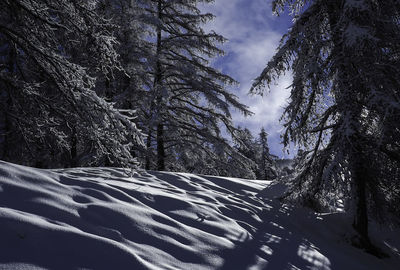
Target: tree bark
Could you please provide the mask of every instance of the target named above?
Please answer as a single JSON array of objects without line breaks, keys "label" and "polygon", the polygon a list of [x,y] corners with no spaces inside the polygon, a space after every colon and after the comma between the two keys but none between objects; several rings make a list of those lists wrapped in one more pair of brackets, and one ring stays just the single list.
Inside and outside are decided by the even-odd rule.
[{"label": "tree bark", "polygon": [[366,193],[367,181],[368,177],[363,163],[359,156],[358,157],[355,155],[361,155],[361,152],[357,152],[353,154],[357,160],[353,161],[354,163],[353,176],[353,187],[354,205],[355,203],[353,226],[359,235],[361,240],[360,244],[365,247],[367,247],[371,245],[368,232],[368,214]]},{"label": "tree bark", "polygon": [[145,166],[146,171],[147,170],[150,170],[150,156],[151,138],[152,130],[150,125],[149,124],[149,129],[147,137],[146,148]]},{"label": "tree bark", "polygon": [[[157,138],[157,170],[165,170],[165,163],[164,156],[165,158],[164,139],[164,127],[162,113],[162,108],[163,104],[162,93],[160,92],[162,84],[162,70],[160,56],[161,58],[162,42],[162,30],[159,24],[157,27],[157,40],[156,55],[157,59],[156,64],[156,70],[154,82],[154,87],[156,92],[157,110],[157,134],[156,132]],[[158,0],[158,18],[160,23],[162,19],[162,0]]]},{"label": "tree bark", "polygon": [[157,170],[161,171],[165,170],[165,158],[164,139],[164,126],[161,122],[157,127]]},{"label": "tree bark", "polygon": [[[8,115],[9,111],[12,107],[12,98],[10,94],[8,85],[5,83],[0,86],[4,88],[0,90],[0,104],[3,108],[0,111],[0,159],[4,160],[7,158],[8,150],[8,136],[10,132],[10,120]],[[9,73],[13,75],[15,68],[15,64],[17,53],[14,43],[9,43],[8,45],[10,48],[8,56],[7,67]]]},{"label": "tree bark", "polygon": [[7,108],[4,108],[4,111],[0,111],[0,154],[0,158],[1,160],[5,160],[6,159],[7,147],[7,140],[8,126],[8,122],[6,112]]},{"label": "tree bark", "polygon": [[7,135],[9,131],[9,122],[7,113],[9,105],[9,99],[7,91],[4,91],[0,92],[0,98],[2,101],[0,104],[2,105],[2,109],[0,111],[0,157],[1,161],[6,159],[7,149]]},{"label": "tree bark", "polygon": [[73,168],[77,166],[78,165],[77,162],[77,139],[76,128],[74,127],[72,128],[71,141],[71,147],[70,154],[71,158],[70,163],[70,167]]}]

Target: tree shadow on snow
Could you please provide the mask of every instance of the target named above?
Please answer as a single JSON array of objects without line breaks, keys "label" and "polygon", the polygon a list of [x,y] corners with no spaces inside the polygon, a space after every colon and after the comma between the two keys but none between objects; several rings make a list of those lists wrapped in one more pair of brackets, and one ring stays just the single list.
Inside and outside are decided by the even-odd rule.
[{"label": "tree shadow on snow", "polygon": [[276,201],[270,201],[271,208],[265,209],[260,214],[260,218],[264,221],[258,227],[256,232],[251,236],[243,237],[239,239],[234,248],[223,252],[222,256],[224,260],[223,265],[218,270],[246,269],[269,270],[292,269],[317,269],[326,270],[331,269],[331,264],[329,260],[317,251],[315,247],[301,234],[292,232],[292,229],[296,230],[295,220],[291,220],[292,210]]}]

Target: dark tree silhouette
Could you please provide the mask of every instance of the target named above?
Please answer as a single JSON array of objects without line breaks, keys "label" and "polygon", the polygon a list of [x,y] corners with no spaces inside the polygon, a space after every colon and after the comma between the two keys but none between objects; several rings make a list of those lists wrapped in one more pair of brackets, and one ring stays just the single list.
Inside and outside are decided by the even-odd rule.
[{"label": "dark tree silhouette", "polygon": [[358,233],[358,244],[372,250],[368,234],[368,217],[370,213],[380,213],[381,217],[391,211],[391,204],[399,201],[400,157],[400,122],[394,120],[400,116],[400,64],[399,60],[400,38],[399,20],[400,2],[390,0],[361,0],[357,1],[343,0],[330,1],[276,0],[273,4],[273,11],[278,13],[287,7],[295,16],[294,25],[282,39],[278,51],[255,82],[251,91],[261,93],[265,85],[269,85],[278,77],[288,70],[293,72],[290,101],[284,112],[285,128],[283,140],[286,145],[292,140],[308,149],[305,155],[306,165],[295,180],[288,197],[315,205],[330,205],[339,199],[344,199],[347,203],[347,210],[354,215],[353,226]]}]

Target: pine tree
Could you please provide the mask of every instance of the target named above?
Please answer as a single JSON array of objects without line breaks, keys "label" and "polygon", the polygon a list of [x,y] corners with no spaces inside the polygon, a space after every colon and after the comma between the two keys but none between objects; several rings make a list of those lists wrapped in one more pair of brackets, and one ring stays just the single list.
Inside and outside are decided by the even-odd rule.
[{"label": "pine tree", "polygon": [[295,180],[289,196],[311,204],[330,205],[340,198],[347,200],[347,210],[354,215],[353,226],[358,234],[358,244],[373,250],[368,235],[368,216],[372,213],[388,213],[391,203],[399,200],[400,134],[400,123],[393,120],[400,115],[400,96],[399,92],[400,70],[399,56],[400,40],[399,18],[400,2],[390,0],[343,0],[331,1],[275,0],[273,4],[273,11],[278,13],[288,6],[295,19],[292,27],[282,39],[277,52],[261,74],[256,80],[251,91],[260,92],[275,79],[291,68],[293,74],[290,101],[284,112],[285,128],[283,139],[286,145],[292,140],[308,149],[304,155],[307,164]]},{"label": "pine tree", "polygon": [[[141,8],[146,12],[142,15],[142,22],[148,26],[148,31],[153,35],[148,38],[153,44],[152,54],[147,57],[146,62],[152,77],[152,85],[144,88],[147,92],[148,102],[144,110],[143,129],[147,134],[148,155],[145,162],[146,169],[155,168],[159,170],[176,170],[175,164],[179,157],[188,156],[199,158],[206,155],[217,163],[226,160],[225,166],[230,159],[238,159],[244,166],[248,161],[231,147],[229,143],[221,134],[221,124],[231,136],[236,131],[232,123],[230,109],[235,108],[247,115],[251,114],[246,106],[240,103],[235,96],[227,91],[225,87],[236,82],[230,77],[211,67],[208,60],[224,52],[217,45],[224,41],[223,37],[215,33],[205,33],[201,27],[206,22],[212,18],[212,14],[202,14],[197,7],[199,2],[211,2],[189,0],[181,1],[147,0],[142,2]],[[219,158],[221,153],[228,155],[226,159]],[[156,157],[156,165],[151,162]],[[155,155],[151,150],[155,148]]]},{"label": "pine tree", "polygon": [[132,145],[141,144],[141,133],[131,120],[132,114],[124,115],[95,93],[96,77],[102,76],[109,79],[113,78],[113,71],[119,69],[118,56],[115,50],[116,40],[111,34],[114,26],[97,13],[97,1],[64,0],[46,1],[30,0],[0,1],[0,94],[1,98],[0,129],[1,158],[15,162],[44,167],[93,164],[104,165],[104,160],[118,165],[131,165],[135,163],[131,151]]}]

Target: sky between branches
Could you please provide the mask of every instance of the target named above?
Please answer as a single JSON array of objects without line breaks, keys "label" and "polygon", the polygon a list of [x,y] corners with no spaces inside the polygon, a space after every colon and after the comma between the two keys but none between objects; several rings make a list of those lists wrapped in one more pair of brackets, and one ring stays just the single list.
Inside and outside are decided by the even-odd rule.
[{"label": "sky between branches", "polygon": [[245,118],[238,112],[233,112],[233,119],[236,124],[247,128],[256,136],[260,131],[261,127],[265,128],[268,133],[269,144],[272,153],[280,157],[284,156],[280,142],[280,133],[283,125],[279,122],[282,112],[282,108],[286,103],[286,99],[290,96],[287,88],[291,82],[290,74],[281,78],[264,97],[247,95],[252,82],[261,72],[275,52],[281,37],[291,25],[291,19],[288,15],[273,16],[271,6],[271,0],[215,0],[214,4],[202,5],[202,11],[212,13],[216,16],[214,20],[205,25],[205,31],[213,30],[217,33],[222,35],[229,40],[222,46],[226,53],[224,57],[219,58],[212,64],[240,82],[239,86],[232,89],[239,98],[241,102],[249,106],[254,116]]}]

